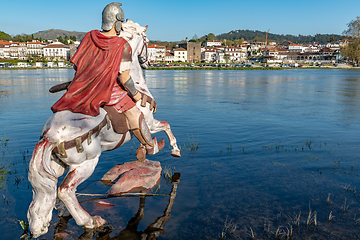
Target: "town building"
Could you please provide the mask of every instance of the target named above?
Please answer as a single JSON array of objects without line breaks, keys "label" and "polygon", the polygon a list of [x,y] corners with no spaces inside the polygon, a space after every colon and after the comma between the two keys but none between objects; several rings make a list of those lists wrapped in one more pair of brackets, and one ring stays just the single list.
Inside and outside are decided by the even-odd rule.
[{"label": "town building", "polygon": [[231,46],[225,48],[224,53],[225,58],[228,58],[229,62],[233,62],[233,63],[237,62],[237,63],[245,61],[247,56],[247,48],[243,46],[239,47],[235,47]]},{"label": "town building", "polygon": [[0,40],[0,59],[6,59],[10,58],[10,42],[6,41]]},{"label": "town building", "polygon": [[201,62],[208,63],[216,63],[219,59],[219,54],[216,50],[215,48],[207,48],[206,50],[202,51],[201,56]]},{"label": "town building", "polygon": [[187,54],[187,50],[183,48],[177,48],[173,50],[174,54],[174,61],[177,62],[187,62],[187,58],[188,58]]},{"label": "town building", "polygon": [[183,48],[187,50],[187,57],[186,61],[189,62],[193,63],[194,62],[201,62],[201,43],[199,42],[185,42],[187,43],[183,43],[179,44],[179,48]]},{"label": "town building", "polygon": [[165,61],[165,57],[166,47],[164,46],[162,46],[155,44],[148,46],[148,50],[149,58],[150,62],[158,62]]},{"label": "town building", "polygon": [[168,62],[175,62],[175,58],[173,53],[171,52],[166,51],[165,56],[165,61]]},{"label": "town building", "polygon": [[57,60],[55,61],[64,60],[62,61],[66,60],[66,61],[70,59],[70,50],[69,46],[65,45],[62,43],[58,42],[54,42],[54,43],[48,45],[43,48],[44,51],[43,52],[45,58],[49,60]]},{"label": "town building", "polygon": [[288,48],[290,52],[297,52],[301,53],[304,52],[305,47],[300,44],[296,44],[292,43],[293,44],[288,45]]},{"label": "town building", "polygon": [[222,42],[217,40],[214,40],[210,41],[206,41],[205,43],[205,47],[218,47],[222,46]]},{"label": "town building", "polygon": [[27,56],[32,57],[42,57],[43,55],[43,49],[46,45],[46,44],[41,42],[37,40],[32,40],[31,42],[27,42]]}]

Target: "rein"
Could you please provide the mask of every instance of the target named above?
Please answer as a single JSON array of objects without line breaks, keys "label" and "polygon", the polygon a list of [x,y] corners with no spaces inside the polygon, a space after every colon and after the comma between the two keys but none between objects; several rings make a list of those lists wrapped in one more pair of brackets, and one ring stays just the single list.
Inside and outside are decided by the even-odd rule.
[{"label": "rein", "polygon": [[143,45],[141,50],[138,56],[141,56],[143,54],[144,48],[146,52],[145,53],[146,56],[145,59],[144,61],[142,57],[139,58],[139,62],[140,64],[144,64],[144,63],[148,62],[148,51],[146,37],[142,35],[143,39]]}]

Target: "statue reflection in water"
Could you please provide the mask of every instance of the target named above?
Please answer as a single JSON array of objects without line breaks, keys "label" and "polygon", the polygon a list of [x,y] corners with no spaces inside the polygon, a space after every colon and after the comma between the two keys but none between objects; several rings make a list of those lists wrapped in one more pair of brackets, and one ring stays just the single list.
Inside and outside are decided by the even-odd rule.
[{"label": "statue reflection in water", "polygon": [[[145,202],[146,196],[141,196],[140,199],[139,209],[133,218],[131,218],[126,227],[117,236],[111,237],[112,229],[108,226],[104,226],[101,230],[91,229],[86,229],[84,233],[77,239],[82,240],[88,240],[93,239],[94,236],[97,235],[96,239],[103,240],[120,240],[124,239],[129,240],[133,240],[158,239],[159,235],[165,234],[163,227],[169,219],[171,215],[171,210],[176,196],[177,186],[180,182],[180,173],[174,173],[171,180],[172,186],[169,196],[169,202],[165,210],[163,215],[159,217],[152,223],[143,231],[138,231],[138,227],[139,223],[143,218],[144,214]],[[67,228],[67,223],[73,217],[69,216],[70,217],[61,217],[59,222],[55,228],[55,233],[54,240],[60,240],[65,237],[60,233],[65,233]]]}]

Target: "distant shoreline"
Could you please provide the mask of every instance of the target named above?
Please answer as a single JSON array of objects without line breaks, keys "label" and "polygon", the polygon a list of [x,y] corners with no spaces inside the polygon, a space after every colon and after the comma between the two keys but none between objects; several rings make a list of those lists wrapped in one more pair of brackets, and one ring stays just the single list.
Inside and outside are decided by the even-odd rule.
[{"label": "distant shoreline", "polygon": [[[330,67],[324,66],[326,67],[150,67],[146,70],[195,70],[275,70],[296,69],[333,69],[352,70],[360,70],[360,67],[346,67],[348,68],[340,67]],[[43,68],[39,68],[30,67],[26,68],[0,68],[0,70],[42,70],[61,69],[74,69],[71,67],[61,67]]]}]

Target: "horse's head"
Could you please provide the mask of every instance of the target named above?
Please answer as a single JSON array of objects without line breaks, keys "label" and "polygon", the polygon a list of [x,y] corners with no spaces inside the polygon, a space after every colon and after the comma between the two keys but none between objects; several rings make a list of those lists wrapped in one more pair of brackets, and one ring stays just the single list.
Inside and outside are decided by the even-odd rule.
[{"label": "horse's head", "polygon": [[120,37],[122,37],[126,39],[129,43],[132,49],[133,53],[133,57],[138,57],[138,60],[141,66],[141,67],[145,69],[149,67],[148,48],[148,44],[149,40],[146,36],[146,31],[148,27],[149,26],[141,27],[139,24],[127,19],[127,22],[122,24],[122,30],[123,30],[120,35]]}]

